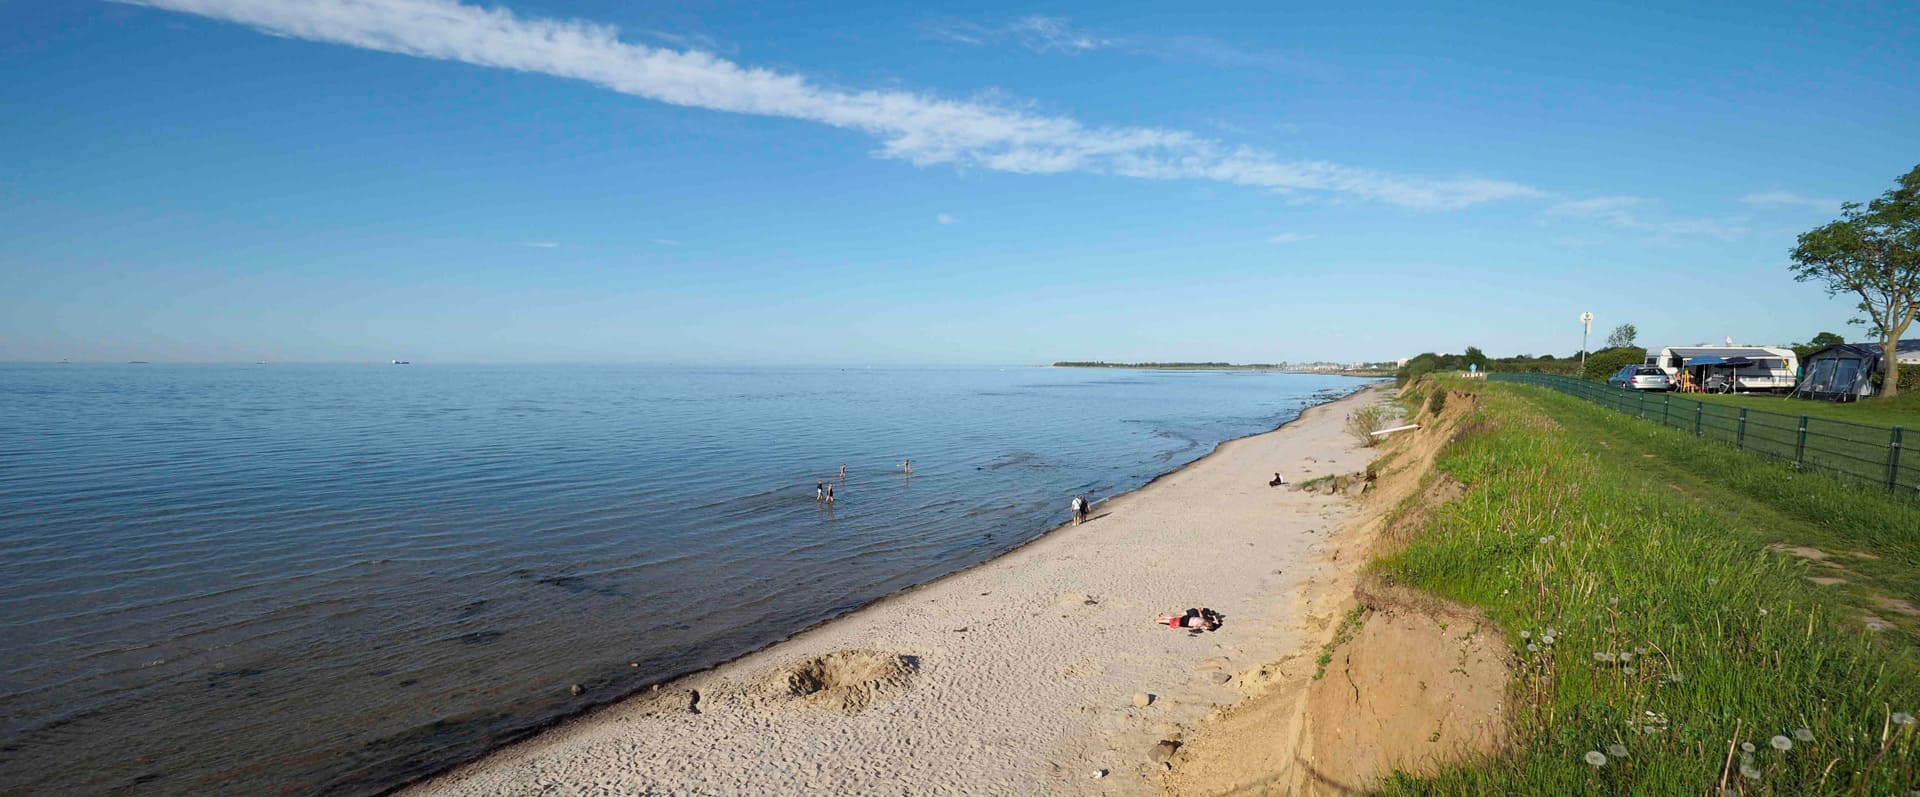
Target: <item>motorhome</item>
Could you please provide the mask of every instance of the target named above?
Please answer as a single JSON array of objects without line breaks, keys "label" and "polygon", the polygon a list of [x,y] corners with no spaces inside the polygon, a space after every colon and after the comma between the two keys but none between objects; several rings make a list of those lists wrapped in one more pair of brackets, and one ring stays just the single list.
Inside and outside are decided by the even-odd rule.
[{"label": "motorhome", "polygon": [[1667,373],[1677,387],[1683,383],[1707,390],[1710,382],[1726,392],[1786,392],[1795,388],[1799,364],[1796,354],[1788,348],[1726,345],[1695,345],[1650,349],[1645,364],[1659,367]]}]

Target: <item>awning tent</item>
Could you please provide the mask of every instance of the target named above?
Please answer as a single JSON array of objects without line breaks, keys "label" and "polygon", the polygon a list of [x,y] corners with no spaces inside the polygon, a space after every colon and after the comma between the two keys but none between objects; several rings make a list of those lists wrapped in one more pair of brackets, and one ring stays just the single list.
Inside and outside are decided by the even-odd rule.
[{"label": "awning tent", "polygon": [[[1809,355],[1803,360],[1804,376],[1793,392],[1793,397],[1846,401],[1876,395],[1874,375],[1882,370],[1884,353],[1877,343],[1846,343],[1828,346]],[[1896,353],[1903,367],[1920,367],[1920,339],[1899,340]]]}]

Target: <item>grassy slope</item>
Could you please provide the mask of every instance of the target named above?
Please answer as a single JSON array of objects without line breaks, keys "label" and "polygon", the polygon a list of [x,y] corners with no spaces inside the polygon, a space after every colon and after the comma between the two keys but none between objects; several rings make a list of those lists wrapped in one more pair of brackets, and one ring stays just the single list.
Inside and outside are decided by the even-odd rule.
[{"label": "grassy slope", "polygon": [[1920,427],[1920,392],[1909,392],[1890,400],[1878,399],[1844,403],[1790,399],[1783,396],[1749,394],[1735,395],[1714,395],[1688,394],[1686,398],[1697,398],[1705,401],[1791,415],[1803,415],[1871,425],[1890,426]]},{"label": "grassy slope", "polygon": [[[1444,507],[1406,550],[1376,564],[1382,576],[1482,607],[1508,632],[1518,659],[1513,704],[1516,750],[1495,761],[1386,785],[1389,794],[1709,794],[1723,782],[1743,794],[1906,794],[1920,776],[1915,726],[1891,724],[1892,712],[1920,710],[1920,675],[1910,643],[1866,633],[1857,604],[1868,590],[1912,594],[1913,577],[1903,572],[1920,551],[1898,531],[1920,528],[1920,510],[1817,477],[1795,475],[1783,491],[1769,463],[1698,458],[1698,441],[1544,390],[1490,384],[1466,430],[1441,458],[1439,468],[1468,486],[1467,494]],[[1786,539],[1868,551],[1884,558],[1847,560],[1863,583],[1854,594],[1808,583],[1808,564],[1766,551],[1765,543]],[[1780,753],[1768,741],[1802,729],[1813,737]],[[1757,778],[1744,778],[1738,740],[1756,744],[1750,765]],[[1625,751],[1597,768],[1583,759],[1615,744]],[[1830,496],[1837,489],[1856,499],[1848,509]],[[1794,500],[1829,496],[1806,508]]]}]

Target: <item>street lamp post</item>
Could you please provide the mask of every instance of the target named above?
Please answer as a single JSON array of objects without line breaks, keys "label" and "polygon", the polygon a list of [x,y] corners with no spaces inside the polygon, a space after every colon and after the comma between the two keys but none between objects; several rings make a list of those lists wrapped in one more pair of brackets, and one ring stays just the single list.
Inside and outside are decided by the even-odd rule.
[{"label": "street lamp post", "polygon": [[1581,349],[1581,377],[1585,378],[1585,369],[1587,357],[1588,341],[1590,334],[1593,317],[1592,312],[1583,312],[1580,317],[1583,324],[1583,335]]}]

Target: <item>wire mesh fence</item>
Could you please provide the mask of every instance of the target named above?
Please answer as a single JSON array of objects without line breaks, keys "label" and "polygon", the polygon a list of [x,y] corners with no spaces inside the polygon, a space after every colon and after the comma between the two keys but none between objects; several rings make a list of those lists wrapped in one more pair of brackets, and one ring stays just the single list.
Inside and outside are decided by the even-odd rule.
[{"label": "wire mesh fence", "polygon": [[1490,373],[1492,380],[1534,385],[1551,389],[1621,412],[1728,445],[1745,452],[1790,463],[1796,468],[1825,472],[1883,490],[1910,500],[1920,500],[1920,454],[1902,457],[1904,426],[1886,427],[1754,409],[1702,401],[1677,394],[1624,389],[1600,383],[1557,375],[1522,373]]}]

